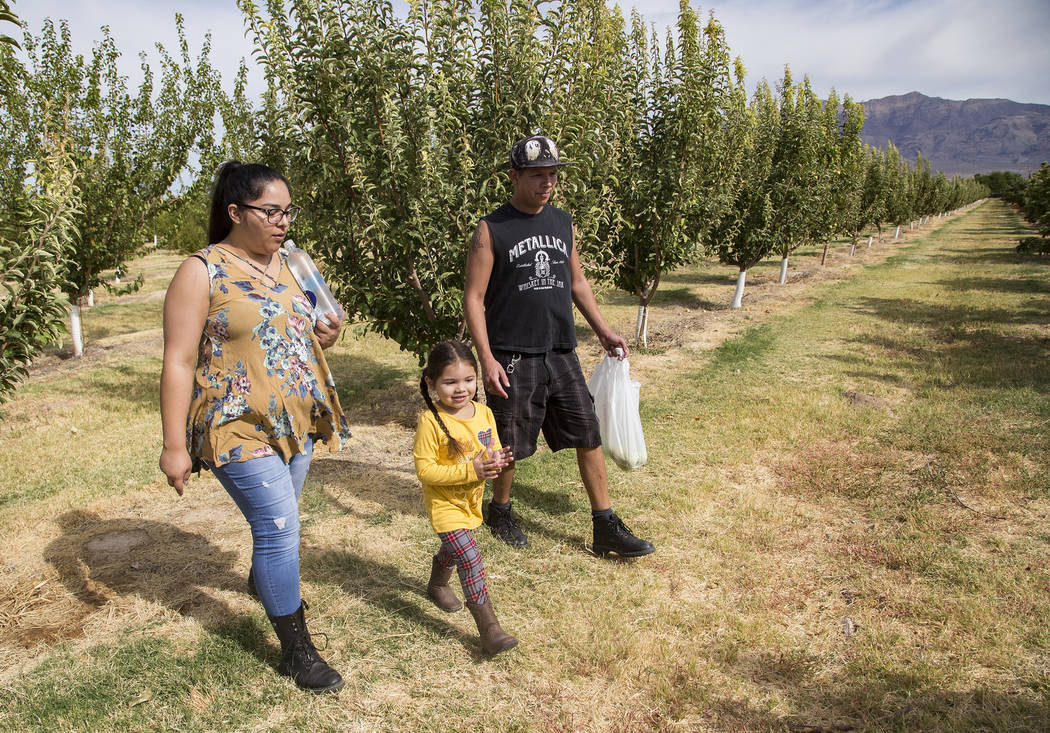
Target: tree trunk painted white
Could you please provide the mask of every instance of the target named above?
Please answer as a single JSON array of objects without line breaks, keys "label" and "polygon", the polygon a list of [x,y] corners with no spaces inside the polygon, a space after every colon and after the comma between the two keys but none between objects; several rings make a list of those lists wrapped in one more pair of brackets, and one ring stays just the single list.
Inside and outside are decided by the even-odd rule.
[{"label": "tree trunk painted white", "polygon": [[731,308],[735,309],[740,308],[742,303],[742,298],[746,282],[747,270],[740,270],[737,280],[736,288]]},{"label": "tree trunk painted white", "polygon": [[93,289],[89,289],[88,293],[87,298],[86,306],[90,308],[90,307],[94,307],[94,294]]},{"label": "tree trunk painted white", "polygon": [[[869,238],[867,244],[867,248],[870,248],[873,240],[873,236],[869,235]],[[899,228],[898,226],[898,230],[899,232]]]},{"label": "tree trunk painted white", "polygon": [[897,225],[894,239],[895,239],[899,238],[901,226]]},{"label": "tree trunk painted white", "polygon": [[636,329],[635,336],[636,342],[647,349],[647,323],[648,307],[643,305],[639,305],[636,323]]},{"label": "tree trunk painted white", "polygon": [[786,277],[788,266],[788,255],[782,258],[778,283],[779,284],[786,284]]},{"label": "tree trunk painted white", "polygon": [[849,254],[850,257],[854,256],[856,247],[856,241],[852,241],[850,249]]},{"label": "tree trunk painted white", "polygon": [[153,245],[154,249],[156,249],[158,245],[158,241],[156,233],[154,233],[153,238]]},{"label": "tree trunk painted white", "polygon": [[119,275],[115,274],[113,279],[114,283],[114,284],[118,285],[122,282]]},{"label": "tree trunk painted white", "polygon": [[83,356],[83,343],[80,306],[73,304],[70,310],[70,323],[71,327],[70,331],[73,343],[74,357],[79,358]]}]

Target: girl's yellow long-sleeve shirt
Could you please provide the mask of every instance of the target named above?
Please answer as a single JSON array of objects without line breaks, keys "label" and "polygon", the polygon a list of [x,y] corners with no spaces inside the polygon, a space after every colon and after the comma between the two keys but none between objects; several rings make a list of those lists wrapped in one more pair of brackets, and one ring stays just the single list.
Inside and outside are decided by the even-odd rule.
[{"label": "girl's yellow long-sleeve shirt", "polygon": [[452,454],[449,448],[449,440],[429,409],[421,414],[418,421],[413,453],[417,475],[422,485],[424,502],[433,528],[436,532],[448,532],[457,529],[474,529],[482,523],[482,503],[485,480],[477,478],[472,461],[485,447],[492,453],[501,448],[492,412],[486,405],[474,402],[474,416],[463,420],[441,411],[441,419],[464,451],[462,455]]}]

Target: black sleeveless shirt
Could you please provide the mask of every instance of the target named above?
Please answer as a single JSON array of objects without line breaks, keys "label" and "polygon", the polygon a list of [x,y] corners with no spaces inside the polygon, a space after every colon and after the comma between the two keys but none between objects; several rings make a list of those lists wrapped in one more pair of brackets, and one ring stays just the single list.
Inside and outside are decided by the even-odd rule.
[{"label": "black sleeveless shirt", "polygon": [[547,204],[538,214],[525,214],[507,203],[486,217],[494,253],[493,266],[484,300],[488,338],[491,349],[527,353],[543,353],[553,350],[571,350],[577,346],[572,307],[570,256],[573,246],[572,218],[569,213]]}]

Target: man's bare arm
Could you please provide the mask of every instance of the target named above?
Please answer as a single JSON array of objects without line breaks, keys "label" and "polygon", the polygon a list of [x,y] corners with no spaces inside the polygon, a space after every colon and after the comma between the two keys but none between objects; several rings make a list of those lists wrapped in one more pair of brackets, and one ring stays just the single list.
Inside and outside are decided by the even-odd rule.
[{"label": "man's bare arm", "polygon": [[489,229],[486,221],[480,220],[476,228],[467,252],[466,269],[466,280],[464,288],[464,309],[466,321],[479,361],[486,390],[506,398],[505,388],[511,383],[501,365],[493,357],[489,343],[485,314],[484,300],[493,268],[494,256]]}]

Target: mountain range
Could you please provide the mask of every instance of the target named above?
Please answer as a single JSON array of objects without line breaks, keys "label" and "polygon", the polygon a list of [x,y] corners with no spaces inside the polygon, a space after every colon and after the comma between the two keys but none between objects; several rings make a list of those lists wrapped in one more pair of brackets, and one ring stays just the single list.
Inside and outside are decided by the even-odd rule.
[{"label": "mountain range", "polygon": [[1012,171],[1028,175],[1037,170],[1042,162],[1050,160],[1050,105],[1019,103],[1004,99],[973,99],[958,101],[926,96],[917,92],[864,101],[865,117],[862,136],[865,143],[884,150],[891,140],[904,158],[914,162],[918,151],[929,161],[933,170],[939,170],[950,176],[957,174],[965,176],[996,171]]}]

